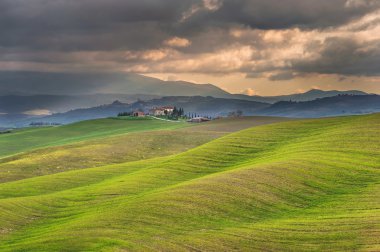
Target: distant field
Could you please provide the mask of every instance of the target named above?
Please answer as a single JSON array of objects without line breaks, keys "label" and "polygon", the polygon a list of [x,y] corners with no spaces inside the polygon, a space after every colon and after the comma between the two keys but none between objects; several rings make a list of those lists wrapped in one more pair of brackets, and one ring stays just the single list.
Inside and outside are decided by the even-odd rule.
[{"label": "distant field", "polygon": [[[380,251],[380,114],[371,115],[283,122],[265,125],[265,118],[242,119],[238,121],[216,121],[209,124],[195,125],[187,128],[165,129],[167,133],[160,136],[155,130],[162,129],[162,125],[146,126],[147,132],[137,132],[136,125],[130,127],[136,140],[125,138],[126,145],[132,143],[142,149],[136,158],[128,157],[124,162],[86,169],[74,170],[0,183],[0,251],[204,251],[230,251],[234,250],[257,251]],[[74,125],[52,129],[67,136],[47,142],[50,146],[73,142],[73,133],[64,133],[69,127],[82,128],[82,133],[95,149],[103,140],[108,147],[102,148],[92,154],[83,154],[88,162],[99,153],[109,149],[114,140],[116,146],[122,146],[113,132],[127,133],[124,122],[114,122],[116,127],[108,129],[108,124],[96,122],[93,129],[90,121],[84,128]],[[78,141],[73,145],[51,147],[13,157],[14,161],[37,158],[44,155],[48,158],[55,153],[67,149],[71,154],[79,150],[85,151],[85,145]],[[161,155],[155,140],[147,145],[148,139],[160,139],[168,144]],[[31,138],[45,135],[35,130],[21,132]],[[10,153],[23,152],[22,144],[15,144]],[[236,130],[255,125],[258,126],[228,135],[228,129]],[[15,171],[19,173],[33,163],[45,161],[36,160]],[[113,163],[110,155],[105,155],[104,163]],[[285,119],[272,119],[266,122],[277,122]],[[130,147],[126,147],[124,153],[131,152]],[[147,144],[139,146],[138,139]],[[22,140],[14,135],[13,141]],[[41,147],[36,143],[31,149]],[[140,156],[150,152],[147,158]]]},{"label": "distant field", "polygon": [[295,120],[295,119],[283,117],[271,117],[255,116],[250,117],[245,117],[227,118],[223,118],[211,121],[210,123],[194,124],[198,127],[187,128],[186,131],[197,131],[214,132],[227,133],[234,132],[252,127],[257,126],[268,124],[288,121]]}]

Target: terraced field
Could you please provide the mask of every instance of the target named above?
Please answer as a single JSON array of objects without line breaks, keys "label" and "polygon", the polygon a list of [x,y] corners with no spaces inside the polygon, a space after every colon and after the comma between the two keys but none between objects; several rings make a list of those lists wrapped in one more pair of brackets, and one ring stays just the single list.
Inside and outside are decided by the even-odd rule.
[{"label": "terraced field", "polygon": [[[203,131],[205,137],[200,137],[198,144],[188,145],[189,141],[180,142],[183,149],[162,155],[154,154],[140,161],[127,160],[123,163],[116,163],[92,168],[46,172],[33,177],[34,171],[26,178],[10,178],[0,184],[0,251],[230,251],[234,250],[253,251],[380,251],[380,114],[374,115],[284,122],[255,127],[230,134],[222,130],[225,124],[211,124],[173,130],[178,134],[177,139],[185,135],[194,137]],[[65,148],[61,146],[45,148],[46,153],[50,153],[51,148]],[[104,164],[110,156],[100,162]],[[109,141],[104,138],[95,141]],[[84,159],[91,160],[91,154]]]}]

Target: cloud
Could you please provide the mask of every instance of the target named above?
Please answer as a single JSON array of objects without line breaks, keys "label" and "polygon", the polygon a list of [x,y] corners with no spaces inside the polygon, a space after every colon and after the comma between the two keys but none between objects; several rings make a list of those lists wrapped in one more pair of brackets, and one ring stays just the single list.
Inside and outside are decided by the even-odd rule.
[{"label": "cloud", "polygon": [[33,116],[45,116],[50,115],[53,113],[49,110],[45,109],[34,109],[36,110],[31,110],[23,112],[23,114]]},{"label": "cloud", "polygon": [[174,37],[164,41],[164,44],[168,46],[175,47],[188,47],[191,43],[188,39],[184,38]]},{"label": "cloud", "polygon": [[203,4],[205,8],[211,11],[215,11],[221,8],[223,4],[223,1],[221,0],[203,0]]},{"label": "cloud", "polygon": [[167,49],[158,49],[156,50],[136,51],[126,51],[125,54],[125,60],[130,61],[130,60],[145,61],[153,61],[153,62],[162,60],[175,54],[175,51],[174,51]]},{"label": "cloud", "polygon": [[0,4],[0,69],[5,70],[28,70],[58,72],[106,71],[111,72],[127,71],[139,73],[197,73],[216,74],[240,73],[248,78],[266,78],[273,81],[288,80],[306,75],[333,74],[344,76],[379,76],[380,62],[380,1],[374,0],[236,0],[232,1],[212,0],[108,0],[78,0],[56,1],[34,0],[2,0]]},{"label": "cloud", "polygon": [[[147,62],[139,66],[144,65],[149,72],[161,72],[182,73],[186,72],[209,73],[220,73],[220,74],[228,72],[240,71],[244,67],[247,62],[249,63],[254,53],[254,49],[248,46],[234,46],[210,53],[204,53],[188,55],[179,53],[171,60],[163,61],[156,64],[153,62]],[[134,66],[126,69],[128,71],[134,71]]]},{"label": "cloud", "polygon": [[329,37],[321,43],[313,46],[313,50],[320,52],[313,58],[307,59],[292,60],[292,68],[300,72],[310,73],[331,74],[336,74],[352,76],[352,75],[361,76],[376,76],[380,75],[380,39],[378,40],[369,42],[365,41],[359,41],[354,38]]},{"label": "cloud", "polygon": [[271,74],[268,79],[272,81],[279,81],[290,80],[295,78],[295,75],[291,72],[280,72],[282,73]]},{"label": "cloud", "polygon": [[216,11],[223,6],[223,1],[221,0],[202,0],[202,2],[191,5],[191,7],[184,12],[182,14],[182,18],[181,16],[180,22],[184,22],[191,18],[198,13],[204,11],[208,12],[212,12]]},{"label": "cloud", "polygon": [[252,96],[256,95],[256,91],[254,89],[250,88],[247,89],[243,91],[242,90],[242,94],[250,96]]},{"label": "cloud", "polygon": [[345,7],[348,8],[354,8],[369,7],[378,5],[378,0],[347,0],[345,4]]},{"label": "cloud", "polygon": [[234,1],[226,1],[223,5],[211,18],[217,18],[222,21],[239,23],[253,28],[266,29],[281,29],[294,27],[311,28],[320,28],[338,26],[344,24],[372,11],[379,6],[380,3],[373,1],[372,5],[359,5],[347,8],[347,4],[346,0],[320,0],[316,1],[312,0],[284,0],[280,1],[276,0],[238,0]]},{"label": "cloud", "polygon": [[245,76],[245,78],[249,79],[253,79],[262,78],[264,77],[263,73],[249,72],[251,73],[247,73]]},{"label": "cloud", "polygon": [[[164,41],[174,36],[190,38],[198,33],[216,27],[228,27],[234,25],[249,27],[256,29],[282,29],[296,27],[309,29],[314,28],[336,27],[358,18],[373,11],[378,5],[373,1],[369,4],[348,3],[344,0],[281,0],[238,0],[232,1],[210,0],[132,0],[128,1],[120,0],[113,0],[105,1],[101,0],[59,1],[29,0],[2,0],[0,6],[0,29],[2,33],[0,43],[1,47],[12,47],[44,50],[48,49],[61,50],[81,50],[155,49]],[[345,7],[354,5],[357,7]]]}]

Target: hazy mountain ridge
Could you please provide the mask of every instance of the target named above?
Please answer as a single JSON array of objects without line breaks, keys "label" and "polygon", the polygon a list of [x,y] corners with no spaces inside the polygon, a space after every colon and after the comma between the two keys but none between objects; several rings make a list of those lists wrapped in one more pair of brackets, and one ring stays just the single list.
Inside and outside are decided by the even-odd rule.
[{"label": "hazy mountain ridge", "polygon": [[[329,91],[315,90],[311,90],[305,93],[277,96],[251,96],[240,94],[232,94],[212,84],[196,84],[184,81],[164,81],[159,79],[136,74],[126,73],[53,73],[30,72],[8,71],[0,71],[0,96],[17,95],[29,96],[38,95],[70,96],[107,95],[113,94],[120,95],[136,95],[136,94],[152,96],[212,96],[218,98],[230,98],[247,100],[270,103],[274,103],[278,101],[304,101],[343,94],[365,95],[367,93],[355,90],[349,91],[339,91],[335,90]],[[115,95],[114,100],[118,98]]]},{"label": "hazy mountain ridge", "polygon": [[338,95],[338,96],[315,99],[315,100],[303,102],[283,101],[276,103],[260,112],[271,117],[273,115],[293,117],[312,118],[319,117],[334,116],[349,115],[366,114],[378,112],[380,111],[380,95]]},{"label": "hazy mountain ridge", "polygon": [[[295,104],[289,101],[305,102],[317,99],[345,95],[368,96],[365,92],[353,90],[349,91],[325,91],[313,89],[305,93],[279,96],[266,97],[231,94],[211,84],[197,84],[181,81],[165,81],[136,74],[124,73],[52,73],[0,71],[0,126],[25,126],[28,122],[39,119],[49,113],[54,114],[44,118],[61,123],[67,123],[80,120],[113,116],[122,110],[111,103],[116,100],[121,100],[123,110],[129,110],[137,108],[146,109],[152,106],[171,105],[182,107],[188,112],[213,116],[226,115],[232,111],[241,110],[248,115],[254,114],[305,117],[316,117],[337,114],[345,114],[327,109],[331,101],[325,99],[326,105],[318,103],[319,108],[313,112],[303,108],[311,105]],[[372,112],[373,106],[364,100],[365,104],[361,110]],[[355,114],[354,108],[349,108],[347,114]],[[324,108],[322,112],[317,112],[320,107]],[[147,101],[143,107],[141,100]],[[287,101],[283,103],[275,104],[280,101]],[[136,107],[138,103],[142,107]],[[347,103],[348,107],[353,106]]]},{"label": "hazy mountain ridge", "polygon": [[304,93],[276,96],[257,96],[235,95],[236,98],[241,99],[253,100],[262,102],[271,103],[275,103],[281,101],[295,101],[299,102],[304,101],[309,101],[321,98],[331,97],[339,95],[368,95],[368,93],[362,91],[356,90],[338,91],[340,90],[330,90],[326,91],[317,89],[312,89]]},{"label": "hazy mountain ridge", "polygon": [[[173,105],[184,109],[186,113],[208,116],[224,116],[233,111],[242,110],[247,114],[254,114],[255,112],[268,107],[270,104],[263,103],[252,101],[247,101],[235,99],[229,99],[197,96],[189,97],[182,96],[178,97],[164,97],[160,99],[155,99],[147,101],[138,101],[130,104],[117,101],[110,104],[84,109],[78,109],[66,112],[67,113],[59,113],[44,117],[38,118],[38,120],[46,122],[65,123],[69,123],[84,120],[93,119],[116,116],[120,112],[128,112],[136,110],[141,110],[148,112],[152,107]],[[24,123],[31,120],[29,120],[22,122]]]},{"label": "hazy mountain ridge", "polygon": [[202,95],[206,96],[210,95],[215,97],[229,95],[229,93],[211,84],[198,84],[182,81],[163,81],[158,79],[131,73],[54,73],[26,72],[0,71],[0,96],[11,95],[78,95],[111,94],[134,94],[165,96],[177,96],[181,95],[188,96]]},{"label": "hazy mountain ridge", "polygon": [[117,101],[110,104],[89,108],[72,110],[64,113],[59,113],[48,116],[22,119],[18,120],[17,126],[24,126],[33,121],[38,121],[52,123],[63,123],[65,124],[84,120],[116,116],[120,112],[128,112],[136,110],[142,110],[147,112],[151,108],[157,106],[173,105],[184,108],[186,114],[206,116],[226,116],[230,113],[238,110],[242,111],[244,115],[276,116],[302,118],[311,118],[346,115],[365,114],[380,112],[380,96],[376,95],[340,95],[338,96],[323,98],[305,102],[282,101],[274,104],[264,103],[234,99],[229,99],[197,96],[191,97],[166,97],[145,101],[138,101],[130,104]]},{"label": "hazy mountain ridge", "polygon": [[38,109],[42,109],[50,111],[54,113],[68,111],[72,109],[83,108],[88,108],[111,103],[115,100],[120,100],[124,102],[131,103],[138,100],[147,100],[169,96],[211,96],[217,98],[223,98],[236,99],[268,103],[274,103],[280,101],[306,101],[343,94],[366,95],[366,93],[354,90],[350,91],[334,91],[311,90],[305,93],[280,96],[270,96],[268,97],[231,94],[211,84],[197,84],[181,81],[163,81],[158,79],[135,74],[122,73],[49,73],[0,71],[0,113],[17,113],[21,114],[27,111]]},{"label": "hazy mountain ridge", "polygon": [[96,94],[92,95],[42,95],[24,96],[16,95],[0,96],[0,112],[11,114],[21,114],[26,111],[38,109],[43,109],[51,111],[53,113],[60,113],[79,108],[89,108],[101,105],[102,104],[109,104],[116,100],[121,100],[126,103],[132,103],[140,99],[143,100],[148,100],[161,97],[161,96],[138,94],[134,95],[122,94]]},{"label": "hazy mountain ridge", "polygon": [[[104,104],[109,104],[116,100],[120,100],[124,103],[132,103],[141,100],[149,100],[162,98],[164,96],[144,94],[95,94],[91,95],[12,95],[0,96],[0,113],[13,114],[23,114],[24,112],[39,109],[47,110],[53,113],[62,113],[74,109],[95,107]],[[218,98],[235,99],[265,103],[274,103],[280,101],[307,101],[319,98],[329,97],[337,95],[345,94],[366,95],[366,93],[359,91],[332,91],[312,90],[305,93],[284,96],[268,97],[237,95],[225,95],[228,97],[215,97]]]}]

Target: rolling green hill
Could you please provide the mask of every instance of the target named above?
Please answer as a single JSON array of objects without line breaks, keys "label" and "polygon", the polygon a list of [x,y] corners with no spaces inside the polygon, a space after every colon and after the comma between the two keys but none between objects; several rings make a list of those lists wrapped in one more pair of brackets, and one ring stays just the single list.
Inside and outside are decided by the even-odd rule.
[{"label": "rolling green hill", "polygon": [[223,119],[217,120],[204,124],[198,124],[176,123],[144,118],[105,119],[88,121],[59,127],[39,128],[21,130],[11,134],[0,135],[0,142],[4,147],[0,150],[0,154],[13,154],[9,156],[0,157],[0,182],[4,182],[57,173],[65,171],[140,160],[177,154],[195,147],[232,132],[259,125],[291,120],[287,118],[265,117],[241,117],[243,118]]},{"label": "rolling green hill", "polygon": [[[169,156],[152,155],[150,159],[61,172],[0,183],[0,251],[171,251],[229,251],[236,250],[253,251],[379,251],[380,245],[380,113],[375,115],[283,122],[251,128],[227,135],[189,150]],[[216,123],[177,130],[191,134],[202,131],[217,137],[217,133],[223,126]],[[63,139],[50,142],[55,144],[68,142]]]},{"label": "rolling green hill", "polygon": [[9,155],[42,147],[55,146],[93,139],[102,138],[136,132],[179,128],[187,126],[186,124],[168,122],[164,121],[147,118],[131,119],[109,118],[107,119],[103,119],[84,121],[59,127],[51,127],[33,128],[17,130],[10,134],[5,134],[0,137],[0,146],[3,146],[0,150],[0,158]]}]

